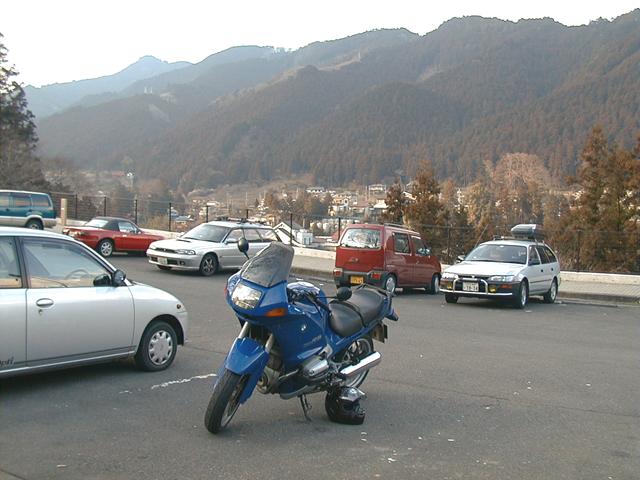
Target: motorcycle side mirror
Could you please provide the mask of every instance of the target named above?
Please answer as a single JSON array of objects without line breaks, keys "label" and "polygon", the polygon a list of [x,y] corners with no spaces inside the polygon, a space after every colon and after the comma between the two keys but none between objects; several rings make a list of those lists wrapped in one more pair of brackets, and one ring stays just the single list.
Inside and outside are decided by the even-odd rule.
[{"label": "motorcycle side mirror", "polygon": [[246,254],[249,249],[249,244],[245,237],[243,237],[238,240],[237,245],[238,249],[241,253]]},{"label": "motorcycle side mirror", "polygon": [[336,298],[340,301],[345,301],[352,297],[352,292],[350,288],[348,287],[341,287],[337,289]]}]

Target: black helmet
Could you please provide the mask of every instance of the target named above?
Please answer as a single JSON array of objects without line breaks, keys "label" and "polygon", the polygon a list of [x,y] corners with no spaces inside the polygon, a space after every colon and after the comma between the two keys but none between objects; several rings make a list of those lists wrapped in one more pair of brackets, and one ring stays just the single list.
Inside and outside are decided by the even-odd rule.
[{"label": "black helmet", "polygon": [[360,404],[360,400],[366,396],[359,389],[352,387],[342,387],[330,390],[327,394],[325,400],[325,408],[330,420],[339,423],[355,425],[359,425],[363,423],[365,418],[365,411]]}]

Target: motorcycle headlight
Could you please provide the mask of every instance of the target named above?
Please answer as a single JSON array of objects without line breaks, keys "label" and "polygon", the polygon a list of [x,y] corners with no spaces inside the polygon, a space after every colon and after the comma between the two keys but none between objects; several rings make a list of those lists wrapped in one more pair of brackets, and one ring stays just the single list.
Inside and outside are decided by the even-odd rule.
[{"label": "motorcycle headlight", "polygon": [[507,275],[503,276],[493,276],[489,277],[489,281],[499,282],[510,283],[514,281],[514,275]]},{"label": "motorcycle headlight", "polygon": [[248,286],[243,284],[238,284],[234,290],[232,296],[232,303],[237,306],[244,309],[252,309],[256,307],[260,300],[261,296],[261,292]]},{"label": "motorcycle headlight", "polygon": [[456,280],[458,277],[458,275],[450,272],[444,272],[442,275],[442,280]]},{"label": "motorcycle headlight", "polygon": [[196,255],[196,253],[194,250],[180,249],[175,251],[177,254],[188,255]]}]

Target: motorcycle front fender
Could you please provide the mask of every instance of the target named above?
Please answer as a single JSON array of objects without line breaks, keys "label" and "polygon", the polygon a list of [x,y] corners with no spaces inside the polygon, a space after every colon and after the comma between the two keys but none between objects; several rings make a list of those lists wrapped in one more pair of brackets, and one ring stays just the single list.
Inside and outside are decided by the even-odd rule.
[{"label": "motorcycle front fender", "polygon": [[241,339],[236,339],[232,347],[225,360],[224,367],[234,373],[241,376],[249,376],[239,401],[243,403],[250,397],[267,363],[269,356],[263,345],[250,338],[243,338]]}]

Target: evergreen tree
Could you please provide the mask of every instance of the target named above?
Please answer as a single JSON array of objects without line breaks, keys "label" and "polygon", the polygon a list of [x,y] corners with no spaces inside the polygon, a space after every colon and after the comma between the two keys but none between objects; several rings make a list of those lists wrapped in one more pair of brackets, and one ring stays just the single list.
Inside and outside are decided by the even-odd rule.
[{"label": "evergreen tree", "polygon": [[446,230],[445,226],[449,220],[447,212],[440,199],[441,188],[436,178],[431,164],[427,161],[423,161],[416,174],[412,190],[414,201],[405,208],[405,216],[412,228],[421,232],[425,239],[438,254],[446,247]]},{"label": "evergreen tree", "polygon": [[637,157],[637,151],[627,151],[608,141],[605,136],[601,127],[597,126],[591,131],[581,156],[583,162],[576,178],[570,180],[581,188],[572,208],[561,221],[562,231],[558,238],[565,246],[573,262],[583,269],[602,271],[626,271],[638,269],[635,244],[638,233],[638,215],[637,190],[640,183],[640,163]]},{"label": "evergreen tree", "polygon": [[399,224],[403,224],[404,216],[404,209],[406,208],[407,204],[406,200],[403,194],[403,187],[397,179],[396,182],[387,190],[385,202],[387,206],[387,210],[382,214],[381,218],[383,222],[386,222]]},{"label": "evergreen tree", "polygon": [[48,190],[50,186],[45,179],[41,169],[40,162],[34,154],[37,139],[32,113],[28,110],[25,94],[19,83],[12,78],[18,74],[13,66],[8,65],[6,48],[2,42],[3,36],[0,32],[0,184],[5,188]]}]

